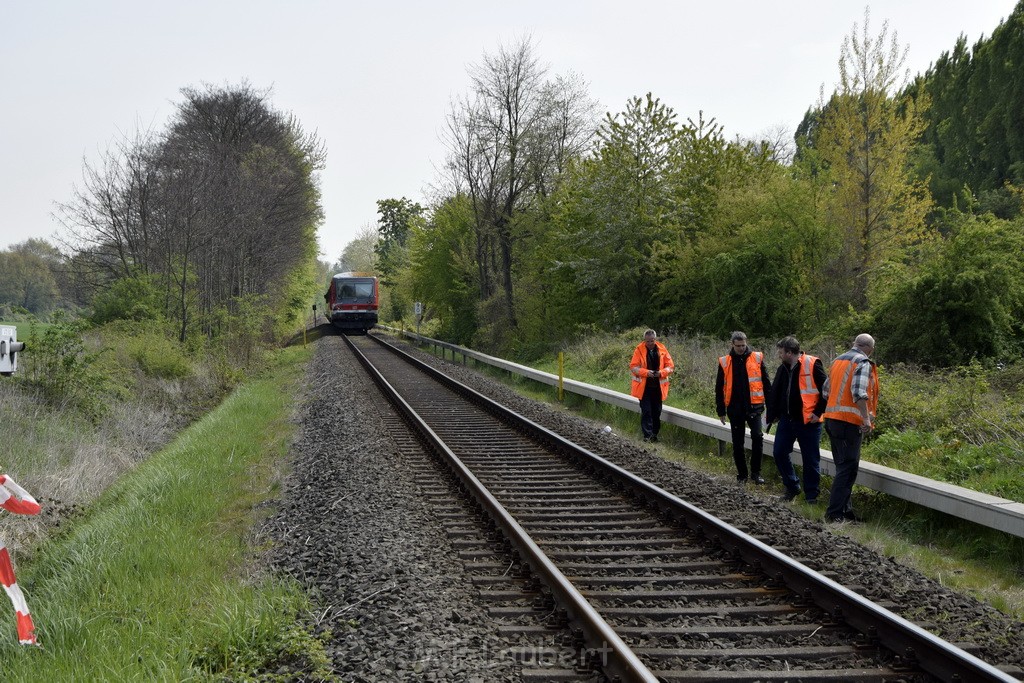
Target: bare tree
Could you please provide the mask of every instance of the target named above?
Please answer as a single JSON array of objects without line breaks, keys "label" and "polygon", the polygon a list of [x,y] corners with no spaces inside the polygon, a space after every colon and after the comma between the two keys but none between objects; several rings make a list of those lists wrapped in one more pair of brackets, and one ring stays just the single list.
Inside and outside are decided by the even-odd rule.
[{"label": "bare tree", "polygon": [[469,67],[472,95],[454,100],[447,122],[446,140],[449,150],[447,169],[454,187],[452,194],[465,193],[473,206],[479,290],[484,301],[500,293],[509,323],[515,327],[513,273],[517,237],[514,229],[517,216],[533,207],[537,199],[546,195],[570,158],[582,153],[593,136],[596,105],[587,97],[583,81],[575,76],[546,81],[548,68],[539,62],[531,39],[525,38],[511,46],[501,45],[495,54],[485,54],[481,63]]},{"label": "bare tree", "polygon": [[167,131],[158,137],[148,133],[127,138],[103,155],[98,167],[85,162],[84,183],[69,202],[59,205],[59,216],[67,231],[66,242],[79,253],[71,262],[81,267],[94,287],[122,277],[142,277],[163,287],[167,314],[180,322],[179,336],[184,339],[196,315],[207,314],[244,297],[265,298],[272,307],[283,301],[287,276],[314,261],[316,254],[315,230],[322,218],[319,191],[314,174],[323,167],[324,151],[316,136],[305,134],[296,120],[269,107],[269,91],[257,91],[245,83],[234,87],[182,90],[184,97]]},{"label": "bare tree", "polygon": [[231,89],[184,90],[185,99],[163,145],[169,165],[184,168],[200,162],[205,180],[200,190],[199,238],[205,243],[197,267],[204,310],[208,310],[234,297],[272,293],[272,284],[308,257],[316,224],[321,220],[318,191],[309,174],[322,167],[324,155],[320,143],[312,136],[305,136],[295,120],[273,111],[267,104],[268,94],[245,85]]},{"label": "bare tree", "polygon": [[547,196],[566,168],[569,161],[584,155],[593,145],[599,117],[598,103],[589,96],[587,84],[579,75],[571,73],[567,76],[558,76],[543,86],[539,121],[529,136],[531,169],[535,188],[539,195]]},{"label": "bare tree", "polygon": [[155,145],[153,135],[148,132],[138,132],[131,136],[125,136],[102,155],[98,166],[83,161],[83,184],[74,188],[72,201],[57,204],[56,217],[65,229],[60,242],[72,251],[80,252],[87,257],[79,260],[81,282],[94,289],[113,279],[132,276],[148,272],[154,246],[152,239],[152,196],[157,182],[151,161]]},{"label": "bare tree", "polygon": [[377,223],[368,223],[363,226],[354,239],[347,243],[333,268],[335,272],[375,272],[378,258],[376,247],[379,241],[379,229]]},{"label": "bare tree", "polygon": [[793,131],[786,124],[778,123],[763,130],[749,139],[739,139],[738,143],[749,145],[755,153],[761,153],[768,159],[784,166],[792,165],[796,151],[796,145]]},{"label": "bare tree", "polygon": [[455,102],[448,118],[448,144],[450,152],[448,166],[454,186],[452,194],[463,192],[469,197],[473,210],[475,234],[477,271],[482,299],[489,299],[494,293],[495,289],[492,276],[496,243],[493,216],[497,201],[497,157],[486,140],[480,137],[483,117],[477,104],[467,99]]}]

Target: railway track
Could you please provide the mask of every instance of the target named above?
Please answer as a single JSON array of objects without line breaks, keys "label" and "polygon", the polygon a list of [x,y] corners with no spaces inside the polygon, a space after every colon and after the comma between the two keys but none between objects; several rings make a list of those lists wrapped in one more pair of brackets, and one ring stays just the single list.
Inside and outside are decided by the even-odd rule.
[{"label": "railway track", "polygon": [[[1016,680],[786,556],[784,548],[773,548],[503,408],[373,337],[356,337],[347,342],[425,446],[447,469],[486,529],[491,529],[490,548],[482,548],[456,509],[449,512],[452,538],[465,537],[464,559],[493,615],[507,630],[545,639],[553,653],[526,644],[520,654],[528,664],[544,663],[544,669],[524,667],[524,677],[540,680],[584,680],[598,670],[613,681],[773,680],[806,681],[922,680],[999,681]],[[450,495],[439,487],[433,493],[440,499]],[[496,561],[495,548],[508,558]]]}]

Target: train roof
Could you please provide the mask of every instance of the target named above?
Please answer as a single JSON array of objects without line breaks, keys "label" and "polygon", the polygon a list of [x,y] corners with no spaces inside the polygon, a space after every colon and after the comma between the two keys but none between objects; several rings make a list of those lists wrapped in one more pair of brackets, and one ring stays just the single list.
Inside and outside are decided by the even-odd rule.
[{"label": "train roof", "polygon": [[353,278],[357,277],[366,278],[374,278],[377,276],[375,274],[367,272],[341,272],[343,273],[338,273],[333,276],[332,279],[343,278]]}]

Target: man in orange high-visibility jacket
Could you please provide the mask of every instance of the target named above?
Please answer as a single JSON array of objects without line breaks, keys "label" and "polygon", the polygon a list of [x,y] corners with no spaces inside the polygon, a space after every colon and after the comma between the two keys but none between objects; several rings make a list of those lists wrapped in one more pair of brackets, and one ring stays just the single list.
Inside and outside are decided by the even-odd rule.
[{"label": "man in orange high-visibility jacket", "polygon": [[745,332],[736,331],[731,334],[731,349],[728,355],[719,358],[716,386],[716,401],[717,413],[724,426],[728,415],[731,431],[734,461],[737,469],[737,482],[744,483],[749,479],[744,449],[745,429],[749,424],[752,448],[749,474],[755,484],[763,484],[765,480],[761,476],[761,466],[763,451],[762,417],[765,407],[765,400],[771,387],[763,360],[763,353],[754,351],[748,347]]},{"label": "man in orange high-visibility jacket", "polygon": [[828,401],[825,413],[825,428],[830,437],[836,470],[825,518],[826,522],[863,521],[853,511],[851,493],[858,473],[862,438],[873,429],[879,393],[878,370],[869,357],[874,351],[875,341],[869,334],[859,334],[854,342],[853,348],[836,358],[830,369],[829,378],[822,391]]},{"label": "man in orange high-visibility jacket", "polygon": [[781,498],[791,502],[801,491],[800,480],[796,473],[790,456],[795,442],[799,442],[803,471],[803,489],[806,501],[812,504],[817,503],[820,485],[820,450],[819,445],[822,426],[822,417],[827,405],[821,393],[827,378],[821,359],[801,351],[799,341],[793,336],[786,336],[776,344],[780,364],[772,384],[767,413],[767,425],[778,422],[774,445],[773,456],[785,490]]},{"label": "man in orange high-visibility jacket", "polygon": [[669,390],[669,377],[674,371],[673,361],[666,347],[657,340],[657,333],[649,328],[644,335],[644,340],[635,348],[630,364],[631,380],[631,395],[639,399],[641,410],[641,428],[644,441],[656,442],[658,438],[663,401],[667,398]]}]

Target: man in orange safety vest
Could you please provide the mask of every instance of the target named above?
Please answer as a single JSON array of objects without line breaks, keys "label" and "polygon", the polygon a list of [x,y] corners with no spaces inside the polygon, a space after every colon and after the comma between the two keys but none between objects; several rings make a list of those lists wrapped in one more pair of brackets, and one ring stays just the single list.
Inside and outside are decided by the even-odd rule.
[{"label": "man in orange safety vest", "polygon": [[827,404],[824,415],[826,430],[830,437],[835,473],[825,518],[826,522],[863,521],[853,510],[851,494],[858,473],[862,438],[874,428],[879,392],[878,369],[869,357],[875,349],[875,341],[869,334],[859,334],[851,349],[835,359],[830,369],[829,378],[823,389]]},{"label": "man in orange safety vest", "polygon": [[674,371],[673,361],[667,349],[662,343],[657,341],[657,334],[652,328],[644,332],[644,339],[635,349],[630,363],[631,381],[631,395],[639,399],[641,411],[641,428],[644,442],[657,442],[660,429],[660,418],[663,400],[667,399],[669,388],[669,377]]},{"label": "man in orange safety vest", "polygon": [[765,409],[765,401],[771,386],[761,352],[753,351],[748,347],[746,333],[737,330],[731,334],[731,349],[728,355],[719,358],[716,386],[716,401],[717,413],[724,426],[727,416],[730,424],[734,460],[737,470],[737,479],[741,484],[749,480],[744,448],[746,426],[750,427],[751,453],[749,476],[755,484],[764,484],[761,472],[763,448],[762,416]]},{"label": "man in orange safety vest", "polygon": [[790,456],[795,442],[799,443],[803,470],[803,490],[807,503],[817,504],[820,484],[820,439],[823,414],[827,405],[821,393],[827,378],[821,359],[801,351],[797,337],[787,335],[776,344],[780,365],[773,380],[767,414],[768,427],[778,421],[774,444],[773,456],[785,490],[781,500],[792,501],[802,490]]}]

